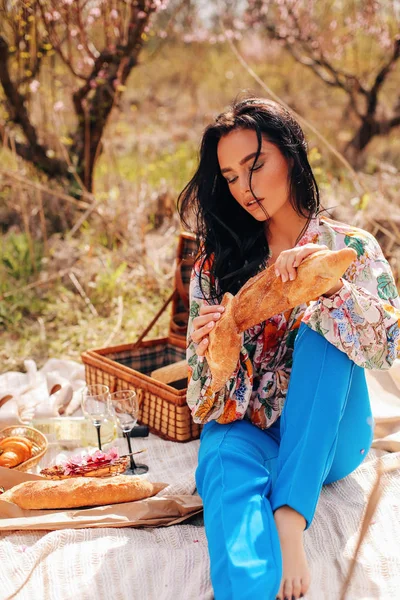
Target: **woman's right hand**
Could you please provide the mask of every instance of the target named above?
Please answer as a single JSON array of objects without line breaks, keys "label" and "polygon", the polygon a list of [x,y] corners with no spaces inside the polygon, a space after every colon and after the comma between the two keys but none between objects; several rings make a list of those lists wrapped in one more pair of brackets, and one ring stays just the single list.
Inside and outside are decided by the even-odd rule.
[{"label": "woman's right hand", "polygon": [[219,320],[225,309],[222,305],[211,305],[203,304],[200,309],[199,316],[194,318],[192,323],[193,329],[191,336],[193,342],[197,344],[196,354],[199,356],[204,356],[206,352],[209,341],[208,335],[215,325],[215,322]]}]

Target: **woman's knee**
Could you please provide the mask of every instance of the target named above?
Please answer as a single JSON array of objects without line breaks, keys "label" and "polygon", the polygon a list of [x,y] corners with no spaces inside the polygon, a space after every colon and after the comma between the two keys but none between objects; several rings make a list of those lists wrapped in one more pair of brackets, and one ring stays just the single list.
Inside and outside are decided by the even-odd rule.
[{"label": "woman's knee", "polygon": [[198,465],[195,475],[198,492],[204,498],[209,490],[221,489],[228,490],[242,489],[243,493],[254,492],[254,486],[266,493],[270,484],[269,461],[278,455],[278,444],[267,435],[249,422],[237,421],[228,425],[208,424],[203,431],[200,446]]},{"label": "woman's knee", "polygon": [[244,453],[257,451],[262,454],[264,442],[265,433],[246,420],[238,420],[228,424],[220,424],[215,421],[210,422],[205,425],[201,434],[199,454],[199,462],[205,458],[210,454],[215,454],[216,449],[227,447],[231,448],[233,452],[244,452]]}]

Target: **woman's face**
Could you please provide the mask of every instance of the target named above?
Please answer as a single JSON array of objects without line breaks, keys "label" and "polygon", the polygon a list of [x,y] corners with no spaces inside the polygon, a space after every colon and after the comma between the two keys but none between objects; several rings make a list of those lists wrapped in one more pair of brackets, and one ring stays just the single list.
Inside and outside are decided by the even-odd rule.
[{"label": "woman's face", "polygon": [[250,174],[258,146],[257,135],[255,130],[239,129],[231,132],[219,140],[217,151],[218,159],[222,175],[227,181],[231,193],[238,203],[257,220],[262,221],[273,218],[282,207],[289,203],[289,192],[288,163],[280,151],[275,145],[263,138],[261,152],[257,161],[253,168],[251,187],[258,200],[257,203],[250,190]]}]

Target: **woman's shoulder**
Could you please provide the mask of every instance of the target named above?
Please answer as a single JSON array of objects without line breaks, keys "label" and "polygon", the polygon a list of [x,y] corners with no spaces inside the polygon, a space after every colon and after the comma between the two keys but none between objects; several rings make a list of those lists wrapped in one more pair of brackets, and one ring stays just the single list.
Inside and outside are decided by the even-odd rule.
[{"label": "woman's shoulder", "polygon": [[324,215],[320,217],[320,227],[322,232],[326,231],[338,238],[343,240],[344,245],[349,245],[348,242],[352,240],[348,238],[355,238],[368,243],[377,244],[377,241],[371,233],[363,229],[350,224],[335,220]]}]

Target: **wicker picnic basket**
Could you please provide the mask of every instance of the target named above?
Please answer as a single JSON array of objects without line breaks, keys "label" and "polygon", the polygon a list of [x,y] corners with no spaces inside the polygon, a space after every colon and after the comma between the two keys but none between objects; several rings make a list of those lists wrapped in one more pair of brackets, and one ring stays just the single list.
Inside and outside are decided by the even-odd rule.
[{"label": "wicker picnic basket", "polygon": [[[191,271],[198,247],[196,236],[187,232],[181,232],[177,252],[174,290],[163,306],[135,343],[87,351],[82,354],[82,360],[85,366],[85,375],[87,384],[106,384],[111,392],[123,389],[132,389],[136,392],[140,406],[139,423],[148,425],[150,431],[165,439],[181,442],[185,442],[199,438],[201,427],[193,422],[189,408],[186,403],[186,395],[187,379],[176,384],[165,384],[149,376],[154,370],[185,359],[186,351],[186,334],[189,304],[188,291]],[[171,317],[168,337],[143,341],[155,323],[171,302],[172,304]]]}]

